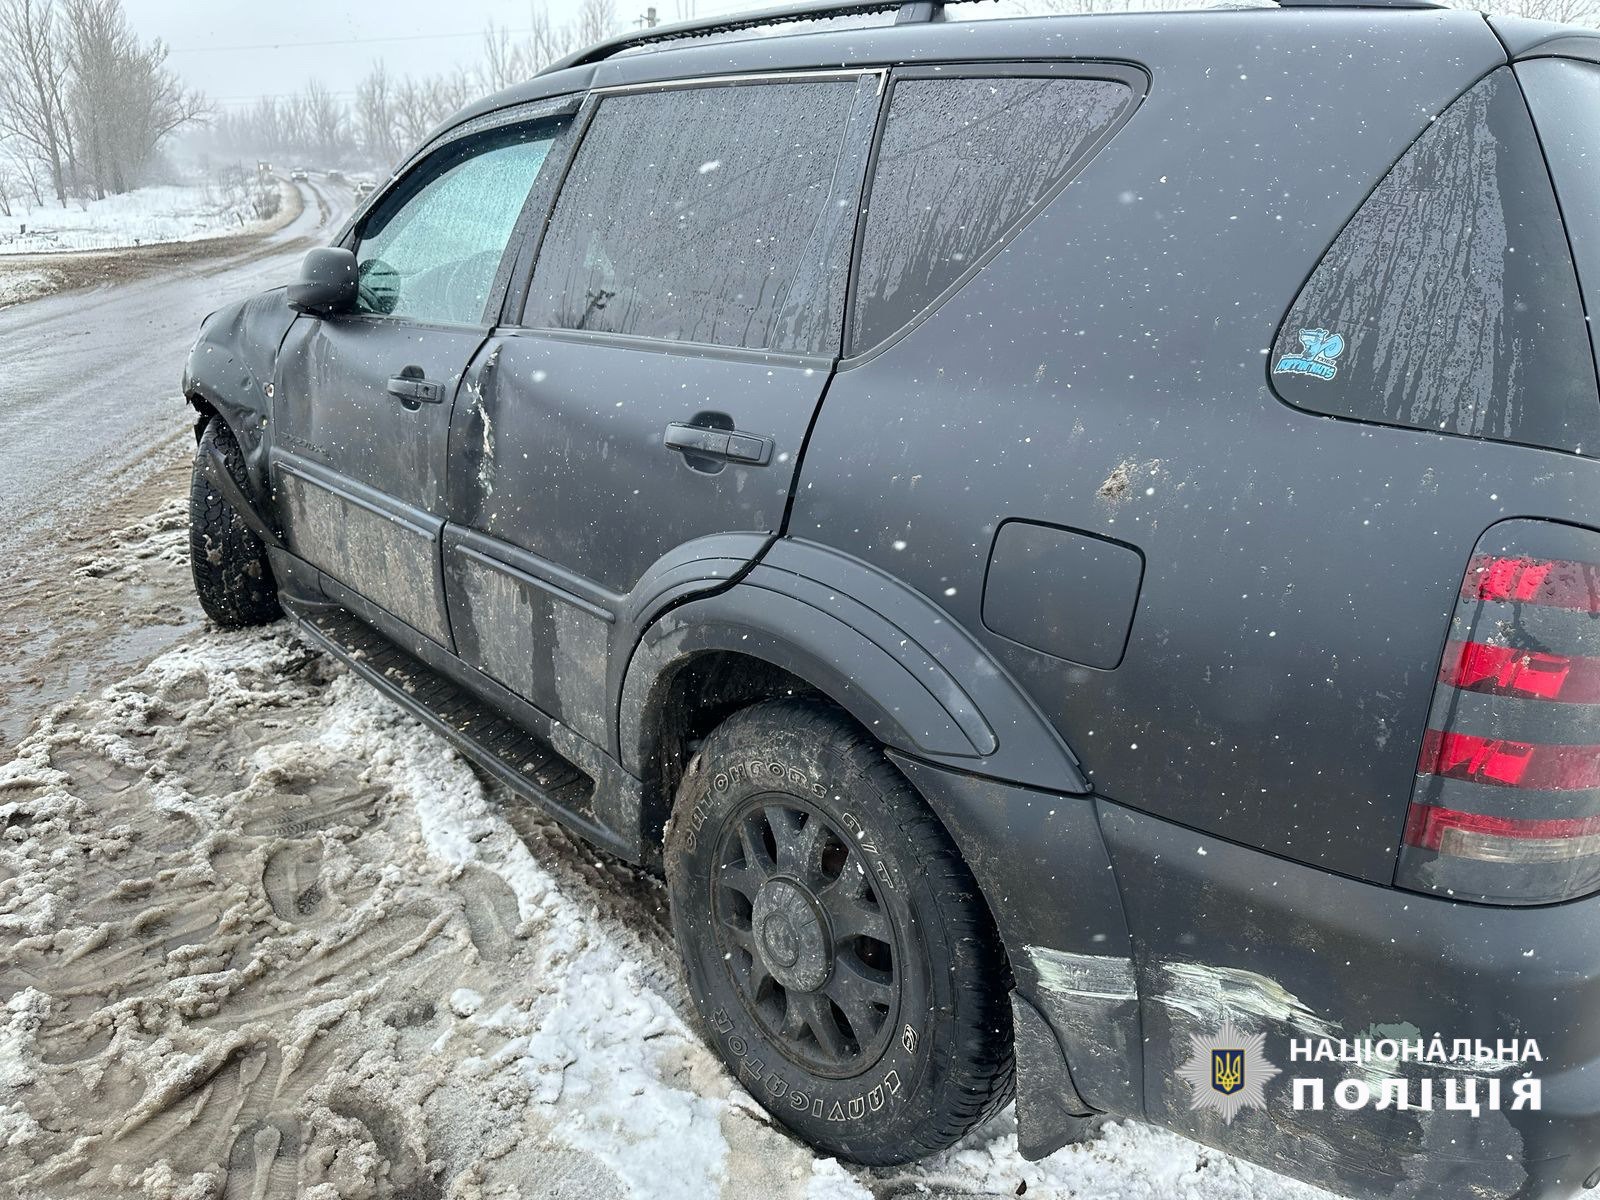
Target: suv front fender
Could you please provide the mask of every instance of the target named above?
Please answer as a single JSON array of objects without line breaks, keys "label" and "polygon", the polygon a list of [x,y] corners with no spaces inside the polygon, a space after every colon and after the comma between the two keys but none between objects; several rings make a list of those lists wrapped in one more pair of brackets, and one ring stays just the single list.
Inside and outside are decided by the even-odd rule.
[{"label": "suv front fender", "polygon": [[264,497],[270,494],[265,465],[271,403],[270,391],[280,345],[297,315],[287,305],[282,287],[225,307],[207,317],[186,362],[182,380],[183,395],[196,409],[214,411],[233,433],[243,455],[250,486],[256,496]]}]

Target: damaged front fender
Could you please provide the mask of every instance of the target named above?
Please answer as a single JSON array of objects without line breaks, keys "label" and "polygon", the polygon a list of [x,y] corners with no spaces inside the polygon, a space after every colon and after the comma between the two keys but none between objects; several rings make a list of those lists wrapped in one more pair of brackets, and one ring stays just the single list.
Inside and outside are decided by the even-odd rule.
[{"label": "damaged front fender", "polygon": [[288,307],[282,287],[221,308],[205,320],[183,370],[182,387],[184,397],[201,415],[200,425],[213,415],[226,423],[242,450],[251,489],[256,496],[267,496],[266,451],[269,438],[274,381],[279,350],[297,314]]}]

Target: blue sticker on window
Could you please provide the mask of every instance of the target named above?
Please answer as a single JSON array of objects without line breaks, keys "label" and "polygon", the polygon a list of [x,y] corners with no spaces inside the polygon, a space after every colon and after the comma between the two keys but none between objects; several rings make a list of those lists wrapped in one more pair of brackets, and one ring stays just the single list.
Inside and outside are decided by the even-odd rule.
[{"label": "blue sticker on window", "polygon": [[1337,372],[1336,360],[1345,348],[1343,335],[1323,329],[1300,330],[1298,336],[1303,348],[1303,353],[1299,355],[1291,354],[1282,357],[1275,368],[1275,373],[1306,375],[1325,380],[1332,380]]}]

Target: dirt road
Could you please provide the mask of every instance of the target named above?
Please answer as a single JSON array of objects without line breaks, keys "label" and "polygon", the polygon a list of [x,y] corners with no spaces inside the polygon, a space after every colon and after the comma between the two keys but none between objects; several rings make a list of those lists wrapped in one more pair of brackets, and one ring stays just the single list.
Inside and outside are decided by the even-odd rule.
[{"label": "dirt road", "polygon": [[86,586],[109,535],[151,515],[162,501],[185,486],[192,416],[177,394],[182,364],[203,317],[222,304],[288,280],[306,249],[330,237],[346,221],[355,201],[349,186],[318,180],[300,185],[300,215],[270,236],[146,248],[123,256],[80,256],[94,268],[84,287],[0,310],[0,602],[0,748],[13,745],[39,706],[100,685],[196,626],[199,613],[131,577],[112,590]]},{"label": "dirt road", "polygon": [[9,556],[47,530],[60,530],[99,502],[108,486],[133,482],[162,447],[172,442],[185,424],[181,406],[175,403],[183,360],[204,316],[227,302],[290,280],[303,251],[332,235],[347,217],[354,201],[349,187],[319,181],[298,185],[304,203],[298,218],[268,237],[150,248],[124,256],[121,268],[104,267],[88,278],[106,281],[0,310],[0,483],[0,556]]}]

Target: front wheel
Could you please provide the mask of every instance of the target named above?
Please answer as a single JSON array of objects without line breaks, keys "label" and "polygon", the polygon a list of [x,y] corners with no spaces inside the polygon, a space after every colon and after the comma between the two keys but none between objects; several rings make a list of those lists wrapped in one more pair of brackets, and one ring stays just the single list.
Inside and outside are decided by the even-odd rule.
[{"label": "front wheel", "polygon": [[710,1040],[744,1087],[792,1131],[830,1154],[874,1166],[902,1162],[945,1149],[1000,1108],[1012,1093],[1012,1037],[1006,965],[991,918],[949,836],[875,742],[838,711],[820,704],[777,700],[732,715],[705,740],[680,785],[666,844],[666,867],[675,928],[692,994]]},{"label": "front wheel", "polygon": [[236,439],[221,420],[213,418],[203,428],[193,468],[189,505],[191,570],[196,591],[204,613],[220,626],[237,627],[267,623],[281,616],[274,578],[264,544],[205,477],[202,462],[212,448],[221,453],[228,470],[242,489],[248,486],[243,456]]}]

